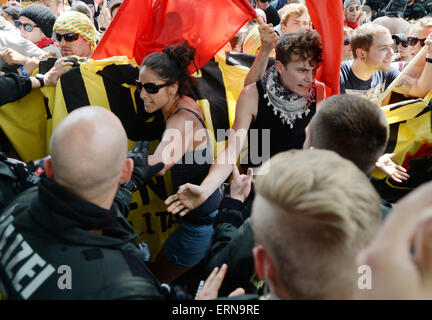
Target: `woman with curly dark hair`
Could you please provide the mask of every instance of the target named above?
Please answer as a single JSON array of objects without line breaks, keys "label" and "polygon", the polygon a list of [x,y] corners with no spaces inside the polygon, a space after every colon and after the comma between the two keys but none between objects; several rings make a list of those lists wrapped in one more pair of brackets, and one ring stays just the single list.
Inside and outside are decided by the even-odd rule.
[{"label": "woman with curly dark hair", "polygon": [[[137,86],[145,106],[145,110],[150,113],[160,110],[163,114],[166,127],[161,141],[153,154],[149,156],[149,164],[164,162],[164,167],[157,175],[163,175],[170,169],[175,193],[179,186],[185,183],[200,184],[207,174],[213,159],[211,147],[204,120],[203,112],[195,100],[190,97],[193,80],[187,68],[194,59],[195,50],[185,41],[180,45],[167,47],[160,52],[153,53],[146,57],[141,66]],[[181,218],[181,223],[177,230],[169,236],[156,259],[154,266],[154,272],[161,282],[169,283],[198,263],[204,256],[213,234],[212,220],[216,215],[221,197],[217,190],[204,204]]]}]

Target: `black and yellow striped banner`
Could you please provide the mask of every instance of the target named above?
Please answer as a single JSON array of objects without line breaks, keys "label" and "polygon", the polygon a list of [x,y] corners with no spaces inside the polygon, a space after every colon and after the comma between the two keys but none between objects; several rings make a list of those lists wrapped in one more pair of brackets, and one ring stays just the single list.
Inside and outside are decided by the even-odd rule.
[{"label": "black and yellow striped banner", "polygon": [[[135,84],[139,71],[135,61],[122,57],[113,57],[98,61],[93,60],[79,61],[62,75],[56,87],[46,87],[34,90],[26,97],[16,102],[5,105],[0,108],[0,126],[22,159],[28,161],[41,158],[48,154],[49,139],[56,126],[65,118],[68,113],[82,106],[97,105],[109,109],[119,117],[126,131],[130,150],[138,140],[150,141],[150,153],[155,151],[164,130],[164,125],[160,111],[150,115],[145,112],[143,103],[136,89]],[[242,88],[244,80],[254,57],[245,55],[237,57],[220,53],[196,74],[198,84],[194,89],[195,96],[204,113],[206,125],[209,130],[212,145],[216,155],[225,145],[225,135],[217,136],[217,129],[230,129],[234,120],[236,102]],[[163,243],[179,224],[178,217],[167,213],[164,200],[174,192],[171,175],[169,172],[162,177],[155,177],[143,188],[134,194],[128,219],[134,227],[135,232],[142,232],[138,242],[145,240],[149,245],[152,258],[156,257]],[[41,69],[49,69],[41,65]]]}]

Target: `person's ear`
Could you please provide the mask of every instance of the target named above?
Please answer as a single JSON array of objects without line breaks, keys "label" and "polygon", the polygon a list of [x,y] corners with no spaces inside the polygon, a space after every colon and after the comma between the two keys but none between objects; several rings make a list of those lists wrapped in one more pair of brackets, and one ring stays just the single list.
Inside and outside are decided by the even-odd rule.
[{"label": "person's ear", "polygon": [[48,178],[53,179],[54,177],[54,170],[52,165],[52,161],[51,157],[48,157],[44,159],[44,166],[45,172]]},{"label": "person's ear", "polygon": [[267,254],[262,246],[263,245],[257,245],[253,248],[253,252],[255,271],[258,276],[260,280],[265,280],[270,279],[274,276],[274,272],[272,263]]},{"label": "person's ear", "polygon": [[128,182],[131,178],[133,172],[134,164],[133,160],[129,158],[126,159],[121,172],[120,181],[121,183]]},{"label": "person's ear", "polygon": [[283,65],[279,60],[276,60],[275,63],[275,67],[279,74],[280,73],[282,72]]},{"label": "person's ear", "polygon": [[179,86],[178,82],[175,82],[175,83],[169,86],[170,94],[173,95],[177,95]]},{"label": "person's ear", "polygon": [[367,51],[361,48],[357,48],[355,52],[356,52],[356,57],[362,61],[364,61],[366,59],[367,55]]}]

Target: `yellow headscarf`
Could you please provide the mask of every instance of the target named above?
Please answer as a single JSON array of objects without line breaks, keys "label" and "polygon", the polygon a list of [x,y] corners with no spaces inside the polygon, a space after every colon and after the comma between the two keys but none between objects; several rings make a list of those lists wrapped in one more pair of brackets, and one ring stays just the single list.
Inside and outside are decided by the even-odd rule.
[{"label": "yellow headscarf", "polygon": [[94,25],[90,19],[85,15],[79,12],[73,11],[68,11],[63,13],[57,18],[52,31],[62,30],[78,34],[84,39],[90,43],[90,48],[92,52],[96,46],[97,38],[97,33]]}]

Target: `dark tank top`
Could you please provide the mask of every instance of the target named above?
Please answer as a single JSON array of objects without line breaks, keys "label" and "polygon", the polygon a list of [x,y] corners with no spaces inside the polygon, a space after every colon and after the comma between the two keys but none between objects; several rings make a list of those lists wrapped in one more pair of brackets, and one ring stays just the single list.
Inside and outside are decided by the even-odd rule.
[{"label": "dark tank top", "polygon": [[[255,121],[252,122],[248,131],[248,152],[247,159],[248,163],[242,163],[242,167],[257,167],[274,155],[278,153],[292,149],[302,149],[305,139],[305,129],[316,111],[316,104],[315,102],[309,107],[310,111],[307,116],[296,119],[292,128],[287,124],[283,123],[278,114],[274,113],[272,105],[268,105],[268,98],[264,98],[265,93],[260,80],[256,84],[259,96],[258,108]],[[268,140],[265,136],[263,140],[264,129],[269,129],[270,135]],[[269,155],[263,154],[263,143],[265,147],[264,150],[269,147]]]},{"label": "dark tank top", "polygon": [[[207,131],[206,134],[207,143],[205,147],[195,150],[186,151],[182,158],[171,168],[171,174],[175,193],[180,186],[186,183],[190,183],[200,185],[207,175],[213,162],[212,149]],[[182,217],[182,221],[188,222],[197,225],[205,225],[212,224],[212,219],[208,217],[209,214],[217,209],[222,199],[222,193],[218,188],[203,204],[188,213]],[[196,112],[186,108],[181,108],[190,112],[196,116],[202,125],[205,130],[206,128],[205,123]]]}]

